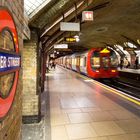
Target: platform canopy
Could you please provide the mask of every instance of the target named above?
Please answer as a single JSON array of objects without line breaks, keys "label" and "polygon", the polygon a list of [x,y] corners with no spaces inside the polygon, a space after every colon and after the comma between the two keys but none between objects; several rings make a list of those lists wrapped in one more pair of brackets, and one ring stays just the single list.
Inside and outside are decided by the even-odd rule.
[{"label": "platform canopy", "polygon": [[[95,47],[104,47],[109,46],[114,49],[114,45],[120,45],[126,47],[124,44],[126,42],[130,42],[136,46],[137,46],[137,49],[140,49],[140,43],[139,45],[140,35],[140,0],[122,0],[118,1],[112,0],[25,0],[25,8],[29,16],[29,26],[35,28],[39,30],[40,39],[46,52],[55,44],[62,43],[67,43],[63,41],[67,37],[79,36],[80,41],[75,43],[69,43],[70,49],[81,51],[81,50],[89,49]],[[67,31],[60,31],[60,22],[73,22],[80,23],[80,31],[75,32]],[[93,21],[86,22],[82,20],[82,11],[93,11]]]},{"label": "platform canopy", "polygon": [[30,17],[28,18],[32,18],[38,11],[39,13],[39,9],[40,10],[52,0],[24,0],[24,5],[26,14]]}]

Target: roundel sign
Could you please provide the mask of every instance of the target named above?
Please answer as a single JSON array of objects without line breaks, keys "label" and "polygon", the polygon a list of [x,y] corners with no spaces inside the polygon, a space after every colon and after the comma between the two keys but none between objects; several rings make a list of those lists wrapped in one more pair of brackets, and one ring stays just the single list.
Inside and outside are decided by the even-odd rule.
[{"label": "roundel sign", "polygon": [[18,38],[15,24],[12,16],[8,10],[0,7],[0,119],[1,119],[6,116],[6,115],[10,109],[14,100],[15,95],[18,81],[21,58],[19,54],[19,51]]}]

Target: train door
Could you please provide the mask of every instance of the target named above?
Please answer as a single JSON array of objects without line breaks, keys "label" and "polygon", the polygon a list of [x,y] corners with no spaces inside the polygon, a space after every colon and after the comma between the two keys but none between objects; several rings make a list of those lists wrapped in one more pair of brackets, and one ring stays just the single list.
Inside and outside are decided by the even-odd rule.
[{"label": "train door", "polygon": [[102,54],[100,55],[101,57],[100,56],[101,62],[101,68],[104,70],[108,70],[110,66],[109,54]]},{"label": "train door", "polygon": [[67,68],[67,57],[65,57],[65,62],[64,67]]},{"label": "train door", "polygon": [[80,57],[80,72],[86,74],[87,73],[86,68],[86,64],[87,66],[86,61],[86,55],[85,57],[84,55]]},{"label": "train door", "polygon": [[103,73],[103,78],[106,77],[108,77],[110,73],[110,51],[106,49],[102,49],[104,50],[100,51],[100,54],[101,66],[100,72]]},{"label": "train door", "polygon": [[70,58],[69,64],[69,68],[72,69],[72,58],[70,56],[69,60]]},{"label": "train door", "polygon": [[77,72],[80,72],[80,56],[77,56],[76,59],[76,68]]}]

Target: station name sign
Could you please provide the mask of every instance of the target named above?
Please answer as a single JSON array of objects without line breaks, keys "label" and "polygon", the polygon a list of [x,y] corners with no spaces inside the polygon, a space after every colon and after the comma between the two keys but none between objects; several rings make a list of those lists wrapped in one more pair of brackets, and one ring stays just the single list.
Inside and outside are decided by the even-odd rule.
[{"label": "station name sign", "polygon": [[20,67],[20,65],[21,59],[19,55],[4,53],[5,52],[0,52],[0,72],[5,72],[11,70],[13,70]]}]

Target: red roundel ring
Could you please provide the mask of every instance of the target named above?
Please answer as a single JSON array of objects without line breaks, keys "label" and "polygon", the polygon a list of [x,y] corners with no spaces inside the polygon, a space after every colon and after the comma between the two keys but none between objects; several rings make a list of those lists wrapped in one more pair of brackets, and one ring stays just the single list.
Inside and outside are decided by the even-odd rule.
[{"label": "red roundel ring", "polygon": [[[10,49],[6,49],[1,47],[4,44],[0,43],[0,53],[5,55],[6,56],[8,55],[9,57],[6,63],[9,61],[10,64],[10,59],[9,59],[12,55],[15,56],[19,56],[19,51],[18,38],[15,23],[11,14],[6,8],[0,7],[0,34],[2,34],[3,30],[8,30],[8,31],[11,35],[12,41],[14,48],[12,51]],[[11,69],[4,69],[4,71],[0,71],[0,76],[7,76],[9,74],[13,73],[13,79],[11,83],[12,83],[10,89],[9,87],[8,95],[4,97],[0,96],[0,119],[4,118],[6,116],[10,109],[13,103],[16,91],[19,75],[19,71],[20,67],[15,67]],[[8,87],[10,85],[5,83],[3,83]],[[1,61],[0,65],[2,69],[2,62]],[[8,68],[9,66],[10,68],[9,64],[6,64]],[[1,83],[1,89],[3,88]],[[14,57],[12,57],[16,59],[18,58]],[[18,63],[13,62],[16,64]],[[0,56],[2,57],[4,56]],[[20,57],[19,58],[20,60]],[[0,59],[2,60],[1,58]]]}]

